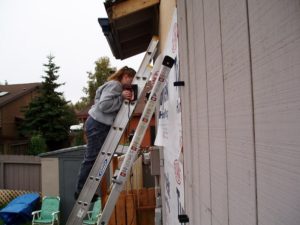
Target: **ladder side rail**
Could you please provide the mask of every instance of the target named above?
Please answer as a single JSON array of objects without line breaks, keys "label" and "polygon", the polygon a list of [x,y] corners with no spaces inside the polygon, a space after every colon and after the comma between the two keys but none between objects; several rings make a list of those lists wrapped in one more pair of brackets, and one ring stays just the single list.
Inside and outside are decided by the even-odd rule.
[{"label": "ladder side rail", "polygon": [[[155,54],[157,49],[158,39],[157,37],[153,37],[146,52],[142,62],[136,75],[133,81],[133,84],[138,84],[138,98],[133,104],[124,102],[116,118],[112,127],[109,132],[107,141],[105,141],[101,149],[93,167],[87,180],[80,194],[80,195],[73,208],[66,224],[69,225],[81,225],[84,217],[89,209],[90,204],[91,200],[97,189],[105,171],[107,168],[115,151],[127,125],[129,118],[124,117],[125,112],[131,116],[142,93],[142,91],[145,87],[147,82],[149,79],[151,70],[148,65],[153,58]],[[100,168],[103,171],[100,175]],[[93,169],[95,165],[95,169]]]},{"label": "ladder side rail", "polygon": [[159,98],[164,87],[165,82],[168,75],[175,61],[169,56],[165,56],[162,67],[160,70],[159,75],[155,83],[143,112],[142,116],[138,124],[137,128],[124,159],[117,177],[113,182],[114,182],[112,189],[103,211],[101,216],[98,220],[97,225],[107,225],[108,223],[115,205],[122,190],[131,168],[136,158],[139,148],[141,144],[147,128],[153,115],[156,105],[157,101]]},{"label": "ladder side rail", "polygon": [[[153,58],[157,50],[157,47],[159,40],[158,36],[153,36],[151,41],[149,45],[145,55],[144,56],[141,64],[137,72],[137,74],[140,74],[140,72],[142,72],[142,71],[144,67],[145,69],[147,66]],[[149,59],[150,57],[150,61]]]}]

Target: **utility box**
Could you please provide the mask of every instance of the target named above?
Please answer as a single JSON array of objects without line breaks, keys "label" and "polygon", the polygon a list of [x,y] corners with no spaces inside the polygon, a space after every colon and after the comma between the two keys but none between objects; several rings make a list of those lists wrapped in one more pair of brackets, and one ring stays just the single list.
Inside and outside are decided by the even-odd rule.
[{"label": "utility box", "polygon": [[159,147],[153,147],[152,152],[151,150],[150,162],[151,162],[150,166],[151,174],[152,176],[156,176],[160,175],[160,162],[161,162],[160,158],[160,154]]}]

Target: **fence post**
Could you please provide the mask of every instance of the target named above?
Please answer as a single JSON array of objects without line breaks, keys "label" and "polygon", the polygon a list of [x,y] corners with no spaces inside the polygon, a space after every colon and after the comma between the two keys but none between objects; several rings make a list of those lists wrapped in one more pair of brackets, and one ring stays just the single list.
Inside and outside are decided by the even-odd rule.
[{"label": "fence post", "polygon": [[0,160],[0,189],[3,189],[4,187],[4,162]]}]

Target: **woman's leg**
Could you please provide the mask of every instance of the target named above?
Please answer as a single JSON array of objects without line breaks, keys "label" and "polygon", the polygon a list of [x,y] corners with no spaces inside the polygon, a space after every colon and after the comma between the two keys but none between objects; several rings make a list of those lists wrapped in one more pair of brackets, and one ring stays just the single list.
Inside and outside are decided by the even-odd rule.
[{"label": "woman's leg", "polygon": [[77,193],[79,194],[82,189],[87,178],[94,163],[103,144],[108,134],[110,127],[111,126],[106,125],[94,120],[93,118],[89,117],[86,122],[86,128],[85,126],[87,138],[87,148],[85,152],[84,159],[81,164],[77,185]]}]

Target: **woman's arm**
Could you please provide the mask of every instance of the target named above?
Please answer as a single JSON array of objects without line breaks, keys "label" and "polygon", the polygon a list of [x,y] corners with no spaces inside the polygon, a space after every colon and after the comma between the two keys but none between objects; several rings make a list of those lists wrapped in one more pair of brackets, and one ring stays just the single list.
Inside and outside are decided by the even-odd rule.
[{"label": "woman's arm", "polygon": [[120,108],[123,100],[122,93],[122,85],[117,81],[110,81],[103,88],[100,98],[97,104],[98,104],[98,106],[99,110],[105,113],[109,113],[118,111]]}]

